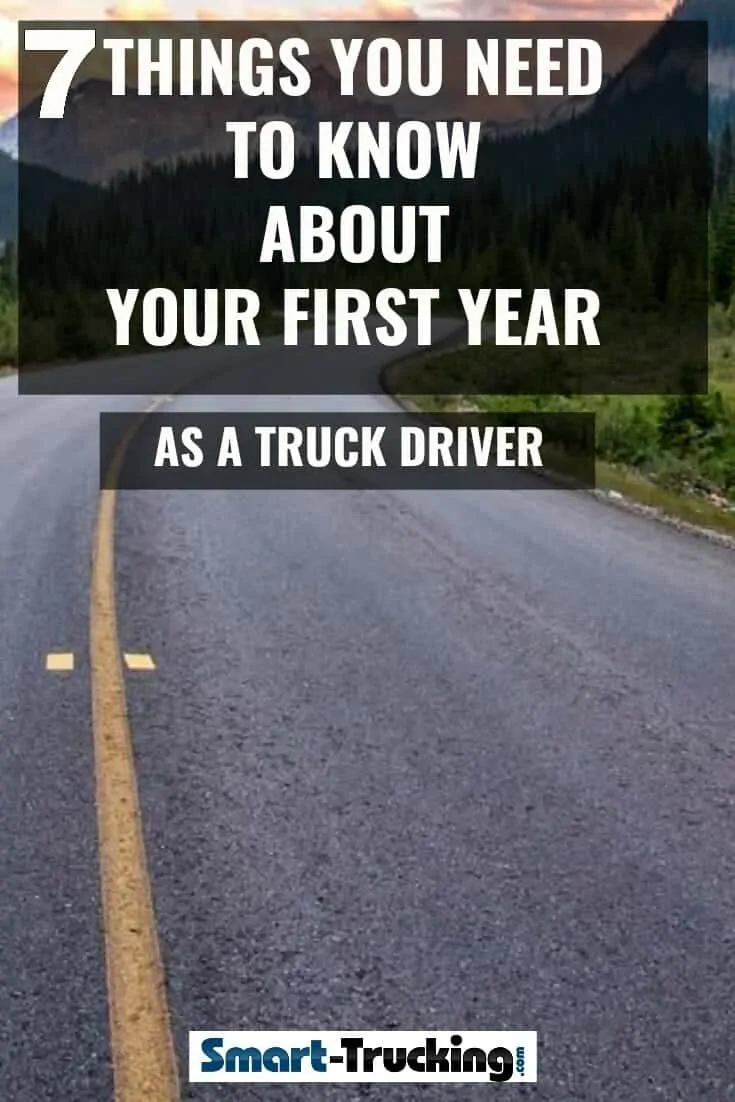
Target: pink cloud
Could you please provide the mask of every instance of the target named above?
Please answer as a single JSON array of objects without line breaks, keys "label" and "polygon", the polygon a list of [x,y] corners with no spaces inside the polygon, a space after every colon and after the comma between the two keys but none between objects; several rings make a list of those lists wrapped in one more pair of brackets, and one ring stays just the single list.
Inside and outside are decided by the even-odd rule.
[{"label": "pink cloud", "polygon": [[[375,21],[407,21],[420,19],[414,6],[401,0],[361,0],[361,2],[342,5],[338,4],[323,8],[311,7],[306,10],[293,6],[277,7],[271,6],[255,8],[249,5],[242,14],[242,18],[258,22],[281,21],[307,22],[316,20]],[[213,9],[201,9],[196,14],[197,19],[205,21],[210,20],[232,21],[233,17],[231,13]]]},{"label": "pink cloud", "polygon": [[656,20],[665,17],[673,5],[673,0],[453,0],[452,5],[461,19],[492,19],[514,21],[548,20],[593,21]]},{"label": "pink cloud", "polygon": [[130,21],[162,21],[174,18],[173,12],[167,3],[156,0],[122,0],[105,10],[105,15],[109,20]]},{"label": "pink cloud", "polygon": [[[487,19],[514,20],[655,20],[664,17],[674,0],[427,0],[423,0],[422,14],[430,13],[432,18],[475,20]],[[324,7],[315,5],[303,10],[286,1],[285,6],[244,7],[237,15],[250,21],[291,20],[302,22],[313,20],[343,20],[387,22],[420,18],[410,0],[341,0]],[[43,18],[37,9],[41,0],[6,0],[0,7],[0,118],[17,111],[17,21],[23,18]],[[112,0],[110,7],[97,9],[96,0],[78,0],[68,10],[69,17],[97,19],[105,18],[123,21],[144,21],[167,20],[175,18],[169,0]],[[216,8],[204,8],[197,12],[197,19],[204,21],[232,19],[232,10],[223,12]],[[56,17],[66,13],[56,9]]]}]

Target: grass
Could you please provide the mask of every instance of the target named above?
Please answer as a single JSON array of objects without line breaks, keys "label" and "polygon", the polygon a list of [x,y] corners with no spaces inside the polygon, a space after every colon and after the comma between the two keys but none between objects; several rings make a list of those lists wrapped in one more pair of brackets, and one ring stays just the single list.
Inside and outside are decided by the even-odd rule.
[{"label": "grass", "polygon": [[[514,396],[545,395],[548,399],[561,395],[634,393],[640,395],[661,393],[691,374],[694,364],[705,370],[701,313],[694,317],[692,310],[661,312],[624,310],[611,308],[598,321],[600,344],[572,347],[539,345],[522,347],[495,345],[488,343],[439,356],[422,365],[420,372],[404,375],[406,392],[429,394],[474,394]],[[512,327],[516,335],[523,334],[523,324],[517,323]]]},{"label": "grass", "polygon": [[659,510],[668,516],[677,518],[697,527],[712,529],[735,537],[735,514],[722,509],[703,497],[669,490],[632,470],[615,466],[598,459],[596,463],[596,479],[598,488],[615,491],[636,503]]},{"label": "grass", "polygon": [[713,336],[710,340],[710,389],[719,390],[731,401],[735,401],[735,337],[731,335],[725,336]]}]

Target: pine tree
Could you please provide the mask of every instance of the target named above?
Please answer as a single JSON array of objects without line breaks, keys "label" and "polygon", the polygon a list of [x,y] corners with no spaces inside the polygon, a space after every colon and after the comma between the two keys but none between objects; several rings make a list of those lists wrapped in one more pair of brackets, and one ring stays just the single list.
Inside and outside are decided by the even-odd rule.
[{"label": "pine tree", "polygon": [[731,188],[724,207],[715,225],[712,264],[713,299],[718,303],[729,304],[735,284],[735,188]]},{"label": "pine tree", "polygon": [[735,150],[733,142],[733,132],[729,121],[723,130],[719,145],[716,165],[715,184],[715,197],[718,202],[727,197],[734,182],[735,172]]},{"label": "pine tree", "polygon": [[654,297],[654,284],[651,263],[641,225],[639,221],[635,227],[635,241],[632,255],[628,291],[629,304],[634,308],[646,309],[650,306]]}]

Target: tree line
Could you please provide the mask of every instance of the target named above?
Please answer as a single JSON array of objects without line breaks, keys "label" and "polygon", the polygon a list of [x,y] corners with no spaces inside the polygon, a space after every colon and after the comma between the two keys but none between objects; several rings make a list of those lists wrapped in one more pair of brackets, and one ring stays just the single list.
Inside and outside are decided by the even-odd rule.
[{"label": "tree line", "polygon": [[718,140],[712,143],[710,159],[709,252],[709,286],[711,303],[730,307],[735,293],[735,137],[732,125],[726,124]]},{"label": "tree line", "polygon": [[[277,184],[254,171],[248,181],[235,180],[232,161],[223,157],[149,167],[142,175],[123,175],[87,210],[53,205],[42,229],[21,217],[19,246],[24,359],[91,354],[111,338],[101,319],[109,311],[104,294],[106,287],[252,287],[267,307],[278,308],[285,286],[359,287],[374,292],[385,286],[439,287],[444,305],[456,302],[456,287],[594,287],[611,308],[654,311],[668,304],[681,311],[703,298],[709,276],[714,300],[731,295],[735,273],[735,194],[732,189],[733,157],[731,132],[727,130],[713,157],[714,183],[709,189],[707,152],[695,141],[652,141],[645,157],[620,153],[597,172],[591,165],[575,173],[551,195],[518,192],[489,161],[472,183],[431,179],[418,185],[399,181],[318,181],[313,158],[303,158],[290,180]],[[428,264],[420,237],[415,259],[398,269],[378,257],[360,266],[337,259],[325,265],[260,264],[259,257],[268,208],[274,202],[285,204],[298,245],[298,205],[313,202],[340,212],[347,204],[387,205],[448,203],[451,213],[444,226],[442,263]],[[8,249],[0,266],[0,294],[15,294],[15,249]],[[708,214],[712,245],[707,253]]]}]

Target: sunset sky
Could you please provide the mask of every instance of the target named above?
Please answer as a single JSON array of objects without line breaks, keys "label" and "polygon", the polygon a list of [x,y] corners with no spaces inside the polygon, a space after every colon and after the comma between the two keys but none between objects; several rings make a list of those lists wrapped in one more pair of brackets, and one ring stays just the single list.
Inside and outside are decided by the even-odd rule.
[{"label": "sunset sky", "polygon": [[[287,0],[279,0],[275,3],[259,0],[256,6],[231,0],[202,0],[177,0],[119,0],[112,6],[93,0],[62,0],[54,9],[54,18],[88,20],[113,19],[133,20],[148,19],[319,19],[323,18],[383,20],[424,18],[481,19],[594,19],[599,20],[656,19],[665,16],[674,0],[412,0],[322,0]],[[44,20],[49,18],[50,10],[48,0],[18,0],[18,3],[0,3],[0,119],[14,114],[17,109],[17,24],[19,19]]]}]

